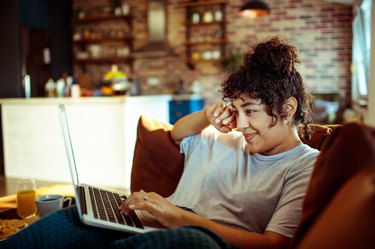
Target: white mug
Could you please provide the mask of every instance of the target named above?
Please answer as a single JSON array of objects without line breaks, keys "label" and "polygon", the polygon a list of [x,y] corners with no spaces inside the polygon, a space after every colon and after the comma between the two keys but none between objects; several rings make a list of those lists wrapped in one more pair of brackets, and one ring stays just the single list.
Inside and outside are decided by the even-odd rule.
[{"label": "white mug", "polygon": [[64,196],[60,195],[44,195],[37,197],[35,200],[40,218],[50,213],[58,210],[63,208],[64,207],[64,203],[68,202],[69,207],[72,203],[72,198],[69,197],[65,198]]}]

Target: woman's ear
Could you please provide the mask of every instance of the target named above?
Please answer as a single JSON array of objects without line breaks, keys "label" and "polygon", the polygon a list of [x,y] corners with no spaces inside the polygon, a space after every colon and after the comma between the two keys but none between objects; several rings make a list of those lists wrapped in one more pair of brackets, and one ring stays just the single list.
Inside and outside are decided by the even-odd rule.
[{"label": "woman's ear", "polygon": [[297,109],[298,103],[298,102],[294,97],[290,97],[285,101],[284,105],[284,109],[286,114],[287,119],[290,119],[295,113]]}]

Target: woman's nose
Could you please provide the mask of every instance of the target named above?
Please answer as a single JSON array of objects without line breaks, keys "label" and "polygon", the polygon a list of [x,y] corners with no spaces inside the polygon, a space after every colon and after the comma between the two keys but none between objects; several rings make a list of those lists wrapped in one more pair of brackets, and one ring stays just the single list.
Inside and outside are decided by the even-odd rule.
[{"label": "woman's nose", "polygon": [[241,130],[246,128],[248,127],[248,123],[244,117],[241,116],[243,115],[238,115],[238,117],[236,119],[236,124],[237,128]]}]

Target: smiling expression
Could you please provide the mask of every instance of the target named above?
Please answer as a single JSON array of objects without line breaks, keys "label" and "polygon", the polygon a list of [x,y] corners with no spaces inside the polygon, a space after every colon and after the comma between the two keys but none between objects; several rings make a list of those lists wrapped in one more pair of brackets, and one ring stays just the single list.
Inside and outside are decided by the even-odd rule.
[{"label": "smiling expression", "polygon": [[279,117],[276,123],[274,118],[267,114],[265,106],[260,99],[252,99],[246,96],[242,95],[232,102],[231,110],[236,116],[236,122],[237,128],[241,130],[251,153],[259,153],[265,155],[274,155],[288,150],[298,145],[300,141],[296,135],[296,130],[294,125],[289,125]]}]

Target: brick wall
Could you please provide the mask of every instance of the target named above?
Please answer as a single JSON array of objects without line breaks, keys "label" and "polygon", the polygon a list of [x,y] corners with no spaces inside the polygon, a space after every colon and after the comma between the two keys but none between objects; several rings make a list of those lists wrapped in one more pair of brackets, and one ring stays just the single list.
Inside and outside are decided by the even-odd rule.
[{"label": "brick wall", "polygon": [[[321,0],[266,0],[272,10],[270,16],[253,20],[240,18],[237,11],[242,4],[242,0],[230,0],[227,9],[227,18],[229,22],[227,26],[228,50],[233,51],[241,51],[246,50],[249,44],[255,41],[269,36],[280,35],[296,45],[300,52],[301,63],[299,69],[310,91],[317,92],[338,91],[343,99],[350,96],[350,87],[351,75],[350,70],[352,33],[351,29],[352,15],[352,5],[326,2]],[[169,0],[167,8],[167,39],[173,53],[162,57],[141,57],[135,60],[132,76],[140,82],[143,94],[173,93],[176,89],[178,81],[183,80],[187,87],[195,80],[200,82],[208,103],[220,98],[220,82],[225,77],[226,73],[219,63],[213,63],[203,62],[198,64],[195,70],[189,69],[185,63],[185,49],[184,45],[185,33],[184,21],[185,9],[178,4],[186,0]],[[148,42],[147,25],[147,0],[129,0],[134,17],[135,50],[143,47]],[[74,0],[74,7],[106,4],[109,0]],[[88,68],[89,72],[99,79],[101,74],[108,70],[109,66],[93,66]],[[155,85],[147,84],[149,77],[159,79],[161,84]],[[120,68],[125,71],[129,70],[125,64],[119,64]],[[80,74],[79,68],[75,67],[75,77]]]}]

